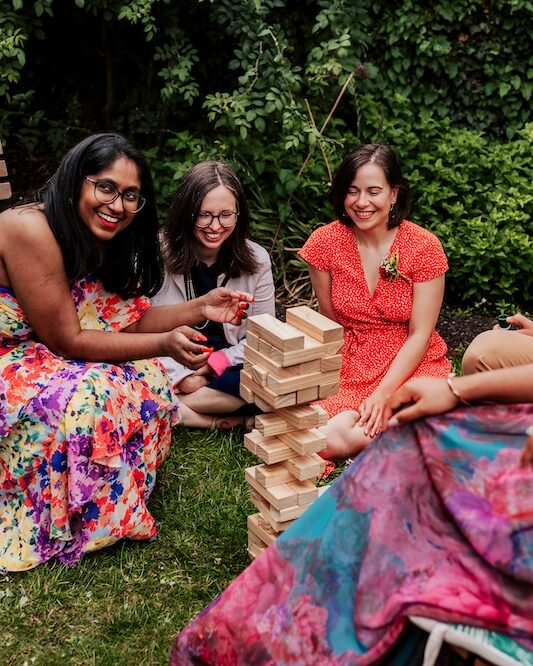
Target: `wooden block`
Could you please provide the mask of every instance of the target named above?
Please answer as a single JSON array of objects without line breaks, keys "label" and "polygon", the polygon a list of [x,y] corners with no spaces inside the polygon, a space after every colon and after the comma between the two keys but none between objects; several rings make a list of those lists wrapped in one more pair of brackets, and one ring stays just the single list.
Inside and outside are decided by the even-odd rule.
[{"label": "wooden block", "polygon": [[241,382],[239,385],[239,391],[241,396],[246,402],[251,404],[255,402],[255,399],[253,391],[247,387]]},{"label": "wooden block", "polygon": [[8,175],[7,167],[5,161],[6,160],[0,160],[0,177],[7,177]]},{"label": "wooden block", "polygon": [[4,183],[0,183],[0,200],[10,199],[12,195],[12,191],[11,186],[9,182],[2,182]]},{"label": "wooden block", "polygon": [[268,383],[268,372],[256,365],[252,365],[250,374],[252,378],[252,380],[261,386],[266,387]]},{"label": "wooden block", "polygon": [[274,408],[260,397],[260,396],[255,395],[257,396],[254,396],[254,402],[257,407],[263,412],[268,413],[272,412]]},{"label": "wooden block", "polygon": [[255,467],[249,467],[245,469],[245,478],[248,484],[264,499],[275,509],[279,511],[292,507],[298,506],[298,493],[297,489],[291,487],[286,484],[282,484],[266,487],[262,486],[257,480]]},{"label": "wooden block", "polygon": [[308,480],[298,481],[300,480],[294,480],[285,484],[287,486],[297,494],[297,501],[299,505],[306,505],[312,503],[318,496],[318,490],[312,482]]},{"label": "wooden block", "polygon": [[326,447],[326,436],[317,429],[313,428],[311,429],[301,430],[297,430],[290,432],[280,434],[279,439],[288,445],[300,455],[309,455],[317,452]]},{"label": "wooden block", "polygon": [[253,381],[252,377],[242,369],[240,375],[240,387],[244,386],[253,392],[257,396],[258,396],[268,404],[271,408],[276,409],[294,405],[296,404],[296,394],[295,392],[279,395],[267,387],[263,387]]},{"label": "wooden block", "polygon": [[304,333],[286,323],[280,321],[269,314],[266,313],[252,316],[247,319],[247,330],[254,334],[259,338],[265,340],[281,351],[291,351],[303,349],[304,345]]},{"label": "wooden block", "polygon": [[320,498],[330,487],[329,483],[328,485],[326,485],[318,487],[318,492]]},{"label": "wooden block", "polygon": [[3,155],[3,146],[1,140],[0,143],[0,155]]},{"label": "wooden block", "polygon": [[251,432],[244,435],[244,444],[245,448],[258,457],[268,465],[278,463],[298,455],[292,448],[275,436],[264,436],[258,431],[254,429]]},{"label": "wooden block", "polygon": [[325,467],[325,461],[316,453],[311,454],[311,455],[299,456],[284,461],[283,464],[297,480],[303,481],[306,480],[316,479],[324,473]]},{"label": "wooden block", "polygon": [[251,544],[249,543],[247,548],[248,554],[251,560],[254,560],[261,555],[264,550],[264,548],[262,548],[253,543]]},{"label": "wooden block", "polygon": [[[276,395],[284,395],[312,387],[327,385],[335,382],[339,383],[339,370],[334,370],[325,374],[320,372],[306,375],[301,375],[284,379],[279,379],[271,375],[268,376],[268,388],[272,390]],[[320,396],[320,387],[319,394]]]},{"label": "wooden block", "polygon": [[296,400],[297,404],[306,404],[313,401],[318,399],[319,390],[318,386],[313,386],[306,389],[300,390],[296,392]]},{"label": "wooden block", "polygon": [[286,322],[309,335],[320,342],[324,343],[343,340],[343,328],[341,325],[307,306],[298,306],[286,310]]},{"label": "wooden block", "polygon": [[329,396],[334,395],[339,392],[339,381],[322,384],[319,388],[319,399],[323,399]]},{"label": "wooden block", "polygon": [[279,533],[275,531],[269,523],[264,519],[260,513],[258,513],[247,516],[247,523],[248,531],[254,534],[267,546],[271,545],[276,539]]},{"label": "wooden block", "polygon": [[299,350],[284,352],[274,348],[271,349],[270,357],[272,361],[284,367],[290,366],[309,361],[336,354],[342,347],[343,343],[338,341],[324,344],[320,343],[309,336],[305,336],[304,343],[304,348]]},{"label": "wooden block", "polygon": [[255,350],[259,350],[259,338],[253,333],[247,330],[246,334],[245,343],[246,345]]},{"label": "wooden block", "polygon": [[296,429],[304,429],[311,428],[327,424],[328,417],[327,413],[323,408],[318,405],[298,405],[298,406],[277,410],[276,414],[285,420]]},{"label": "wooden block", "polygon": [[331,356],[325,357],[320,360],[320,370],[325,373],[335,370],[340,370],[342,363],[342,354],[338,354]]},{"label": "wooden block", "polygon": [[289,527],[294,521],[294,519],[283,520],[279,520],[275,517],[271,507],[264,499],[250,488],[250,499],[259,511],[262,517],[271,527],[275,532],[280,533]]},{"label": "wooden block", "polygon": [[276,413],[269,413],[256,416],[255,427],[263,436],[271,436],[296,429],[292,426],[284,419]]},{"label": "wooden block", "polygon": [[264,348],[267,352],[266,354],[252,348],[245,344],[244,347],[244,358],[246,362],[259,367],[267,371],[274,376],[282,379],[297,376],[295,375],[307,374],[321,371],[321,359],[316,359],[297,364],[290,366],[284,367],[272,360],[269,355],[275,347],[265,342]]},{"label": "wooden block", "polygon": [[275,485],[283,484],[294,480],[295,478],[288,468],[282,463],[269,464],[263,464],[255,466],[255,477],[258,483],[265,487],[269,487]]}]

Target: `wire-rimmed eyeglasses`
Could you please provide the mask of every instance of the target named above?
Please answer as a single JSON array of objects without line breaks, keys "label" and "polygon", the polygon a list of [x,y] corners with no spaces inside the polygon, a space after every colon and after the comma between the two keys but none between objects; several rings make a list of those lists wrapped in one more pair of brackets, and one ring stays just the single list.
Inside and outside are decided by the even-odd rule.
[{"label": "wire-rimmed eyeglasses", "polygon": [[235,225],[237,221],[238,213],[234,211],[224,211],[216,215],[206,211],[200,211],[197,216],[195,224],[199,228],[206,228],[210,226],[216,218],[223,228],[229,228]]},{"label": "wire-rimmed eyeglasses", "polygon": [[115,184],[106,180],[95,180],[86,176],[85,179],[94,185],[94,196],[101,204],[110,204],[117,200],[120,196],[125,210],[132,213],[136,213],[140,211],[146,203],[146,199],[136,190],[131,190],[119,191]]}]

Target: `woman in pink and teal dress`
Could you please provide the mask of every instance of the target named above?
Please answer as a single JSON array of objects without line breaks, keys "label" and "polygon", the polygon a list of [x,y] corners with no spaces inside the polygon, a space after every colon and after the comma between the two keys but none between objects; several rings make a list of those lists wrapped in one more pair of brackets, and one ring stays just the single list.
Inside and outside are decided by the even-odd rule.
[{"label": "woman in pink and teal dress", "polygon": [[143,155],[122,136],[110,133],[88,136],[64,156],[57,170],[33,199],[3,211],[0,220],[0,571],[26,570],[55,557],[67,565],[75,564],[84,554],[125,538],[154,539],[157,526],[146,505],[155,482],[156,470],[169,451],[171,428],[180,417],[162,367],[153,358],[165,354],[194,369],[204,364],[208,355],[202,336],[190,326],[206,319],[239,323],[251,296],[227,289],[217,289],[196,300],[171,307],[151,308],[149,298],[161,287],[163,276],[158,240],[158,220],[151,178]]},{"label": "woman in pink and teal dress", "polygon": [[[423,663],[425,635],[407,620],[411,615],[487,629],[512,637],[525,665],[533,662],[533,433],[533,387],[533,364],[454,378],[418,378],[409,381],[388,400],[385,419],[398,407],[390,428],[367,447],[330,486],[328,490],[217,598],[179,633],[172,651],[170,666],[365,666],[371,664],[417,666]],[[468,404],[491,400],[509,404]]]}]

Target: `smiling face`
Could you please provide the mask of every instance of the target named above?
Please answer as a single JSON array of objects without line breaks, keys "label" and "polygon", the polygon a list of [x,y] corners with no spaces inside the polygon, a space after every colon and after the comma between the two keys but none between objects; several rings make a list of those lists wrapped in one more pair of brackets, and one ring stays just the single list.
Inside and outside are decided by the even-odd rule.
[{"label": "smiling face", "polygon": [[[209,264],[214,263],[218,257],[222,244],[231,236],[235,229],[235,224],[230,227],[223,227],[220,223],[220,219],[216,216],[206,228],[195,226],[194,231],[194,236],[196,240],[196,250],[200,259]],[[219,185],[208,192],[202,201],[199,210],[199,214],[206,213],[217,216],[226,213],[238,213],[236,197],[228,188],[223,185]]]},{"label": "smiling face", "polygon": [[357,171],[355,177],[349,187],[344,200],[344,209],[358,230],[365,231],[381,228],[386,229],[391,205],[396,202],[397,194],[397,188],[393,188],[388,184],[383,168],[374,163],[370,162],[361,166]]},{"label": "smiling face", "polygon": [[[79,216],[96,238],[105,242],[110,240],[117,234],[124,230],[133,221],[135,214],[124,209],[122,197],[118,196],[114,202],[105,204],[101,203],[95,196],[95,185],[85,179],[82,184],[77,208]],[[94,181],[106,181],[113,185],[121,192],[135,191],[140,192],[141,182],[137,166],[132,160],[121,156],[109,166],[96,173],[87,175]]]}]

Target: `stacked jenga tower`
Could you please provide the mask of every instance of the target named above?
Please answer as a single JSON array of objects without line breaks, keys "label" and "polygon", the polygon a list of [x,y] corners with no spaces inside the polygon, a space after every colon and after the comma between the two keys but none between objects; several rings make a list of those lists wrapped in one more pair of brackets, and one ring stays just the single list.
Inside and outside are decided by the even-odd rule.
[{"label": "stacked jenga tower", "polygon": [[324,460],[316,453],[325,447],[325,437],[317,428],[327,422],[326,412],[320,406],[307,404],[336,393],[339,387],[343,327],[305,305],[286,310],[286,323],[266,314],[249,317],[244,352],[244,367],[241,373],[241,395],[247,402],[254,403],[265,413],[256,417],[255,429],[245,435],[245,447],[262,460],[262,464],[245,469],[245,476],[250,488],[251,499],[260,512],[248,517],[248,551],[251,557],[256,557],[312,503],[319,493],[316,483],[324,470]]}]

